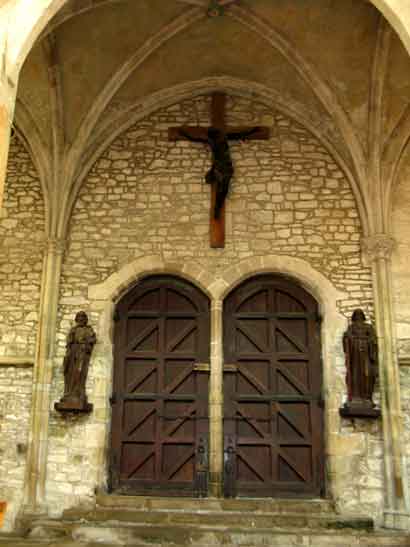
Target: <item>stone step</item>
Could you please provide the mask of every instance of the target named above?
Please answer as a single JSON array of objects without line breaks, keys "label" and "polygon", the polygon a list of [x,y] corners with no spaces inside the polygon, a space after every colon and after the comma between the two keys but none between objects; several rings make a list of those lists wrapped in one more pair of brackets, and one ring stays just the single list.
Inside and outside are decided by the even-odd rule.
[{"label": "stone step", "polygon": [[268,513],[306,513],[310,514],[335,512],[334,504],[330,500],[318,499],[262,499],[241,498],[229,499],[203,498],[185,498],[134,496],[99,494],[96,499],[96,505],[100,508],[129,509],[153,511],[204,511],[230,511]]},{"label": "stone step", "polygon": [[141,496],[123,496],[99,495],[93,509],[78,508],[65,511],[62,518],[56,519],[38,517],[22,523],[25,538],[10,538],[8,543],[0,538],[0,547],[26,547],[39,545],[71,547],[75,545],[85,547],[118,545],[140,547],[300,547],[375,547],[379,546],[394,547],[410,547],[410,535],[374,531],[372,520],[358,516],[349,517],[338,515],[333,504],[327,500],[227,499],[156,498]]},{"label": "stone step", "polygon": [[110,521],[105,523],[94,524],[89,522],[73,523],[44,522],[35,526],[29,533],[29,539],[61,541],[69,539],[84,543],[96,541],[102,543],[115,543],[119,545],[164,545],[205,547],[209,545],[220,546],[229,544],[240,545],[264,546],[272,544],[272,538],[279,535],[294,536],[304,536],[308,537],[312,535],[327,537],[332,545],[331,537],[336,539],[342,535],[345,539],[345,547],[362,536],[367,537],[376,537],[377,533],[363,529],[359,531],[352,528],[319,530],[279,528],[248,528],[237,525],[236,527],[189,526],[177,525],[167,526],[140,524],[127,524]]},{"label": "stone step", "polygon": [[[334,513],[282,513],[231,511],[226,510],[220,511],[198,511],[142,510],[98,508],[92,511],[85,512],[73,511],[66,511],[63,515],[63,521],[65,526],[73,525],[77,522],[84,522],[97,524],[103,524],[107,522],[115,522],[130,526],[135,525],[160,526],[184,526],[200,528],[224,529],[238,527],[242,529],[304,529],[315,530],[319,529],[334,530],[346,529],[371,531],[373,527],[372,519],[357,517],[346,518]],[[35,524],[49,527],[53,525],[53,521],[39,522]]]}]

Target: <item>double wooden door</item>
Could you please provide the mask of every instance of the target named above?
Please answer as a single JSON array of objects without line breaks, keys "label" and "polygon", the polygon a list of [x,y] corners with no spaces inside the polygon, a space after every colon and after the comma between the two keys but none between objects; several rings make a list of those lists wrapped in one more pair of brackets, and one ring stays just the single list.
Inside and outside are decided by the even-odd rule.
[{"label": "double wooden door", "polygon": [[225,495],[282,497],[287,496],[320,496],[323,492],[323,417],[321,392],[322,388],[319,317],[316,302],[307,292],[284,277],[271,275],[256,277],[243,284],[227,298],[224,308],[224,348],[225,370],[224,396],[225,406],[224,416],[225,462],[224,485]]},{"label": "double wooden door", "polygon": [[166,276],[148,278],[127,294],[117,307],[115,331],[115,367],[112,406],[112,435],[110,479],[112,489],[120,493],[141,493],[176,495],[205,495],[207,490],[208,414],[208,374],[201,369],[200,363],[209,362],[209,301],[202,293],[187,282]]},{"label": "double wooden door", "polygon": [[[284,277],[271,275],[256,277],[244,283],[229,295],[224,304],[224,392],[223,443],[218,447],[224,454],[223,482],[225,496],[319,496],[323,490],[323,426],[321,397],[322,381],[319,320],[316,302],[307,292]],[[207,492],[209,420],[208,402],[210,337],[209,300],[200,291],[185,281],[168,276],[154,276],[143,281],[127,294],[117,307],[115,331],[115,365],[112,407],[111,485],[113,490],[120,493],[205,496]]]}]

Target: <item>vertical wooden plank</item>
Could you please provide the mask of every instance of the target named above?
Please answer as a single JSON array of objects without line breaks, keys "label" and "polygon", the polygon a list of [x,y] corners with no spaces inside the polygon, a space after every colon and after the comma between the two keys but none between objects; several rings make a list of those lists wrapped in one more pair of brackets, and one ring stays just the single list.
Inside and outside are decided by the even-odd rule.
[{"label": "vertical wooden plank", "polygon": [[212,93],[211,123],[212,127],[225,131],[226,125],[226,93]]},{"label": "vertical wooden plank", "polygon": [[[214,215],[216,196],[216,190],[214,185],[212,185],[210,216],[210,244],[211,248],[225,248],[225,202],[221,209],[219,218],[215,220]],[[212,127],[225,131],[226,125],[225,121],[226,115],[226,93],[212,93],[211,123]]]},{"label": "vertical wooden plank", "polygon": [[220,210],[220,214],[218,219],[215,218],[214,215],[216,196],[216,190],[214,185],[212,185],[211,197],[210,218],[210,246],[213,248],[225,248],[225,202]]}]

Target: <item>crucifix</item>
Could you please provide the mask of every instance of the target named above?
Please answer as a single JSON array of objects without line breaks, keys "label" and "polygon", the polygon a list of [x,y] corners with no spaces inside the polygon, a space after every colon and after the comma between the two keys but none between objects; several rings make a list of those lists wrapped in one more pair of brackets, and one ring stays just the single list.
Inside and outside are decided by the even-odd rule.
[{"label": "crucifix", "polygon": [[234,172],[229,146],[229,140],[269,140],[269,127],[227,127],[225,122],[226,106],[226,95],[222,93],[212,93],[211,127],[187,126],[169,128],[169,141],[183,140],[210,145],[212,156],[212,165],[205,178],[206,182],[211,185],[212,190],[211,195],[210,243],[212,248],[223,248],[225,244],[225,199],[228,193],[230,181]]}]

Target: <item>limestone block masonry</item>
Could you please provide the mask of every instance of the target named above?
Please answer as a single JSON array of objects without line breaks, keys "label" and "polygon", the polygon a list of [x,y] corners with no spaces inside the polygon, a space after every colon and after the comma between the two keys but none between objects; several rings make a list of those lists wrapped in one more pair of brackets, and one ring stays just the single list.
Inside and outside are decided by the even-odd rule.
[{"label": "limestone block masonry", "polygon": [[[227,108],[229,125],[269,125],[273,135],[268,142],[232,143],[235,174],[227,204],[226,249],[210,249],[209,242],[210,187],[203,182],[210,162],[210,154],[205,146],[184,142],[168,142],[168,127],[187,123],[209,125],[209,97],[198,97],[163,109],[135,124],[117,138],[96,163],[82,187],[73,212],[63,268],[58,313],[57,348],[51,388],[46,490],[48,507],[53,515],[67,507],[92,502],[97,488],[103,487],[107,478],[107,458],[110,428],[109,398],[112,375],[112,351],[110,335],[102,327],[104,315],[89,297],[89,287],[106,281],[128,265],[148,255],[156,255],[179,271],[188,261],[205,272],[209,281],[221,279],[226,271],[245,262],[259,262],[269,255],[285,261],[298,260],[303,273],[316,270],[334,290],[327,293],[340,317],[337,328],[322,333],[332,351],[325,364],[327,483],[328,493],[343,511],[379,516],[383,507],[382,450],[380,423],[342,422],[337,411],[345,396],[344,365],[341,338],[351,312],[357,306],[363,307],[371,318],[373,314],[371,272],[362,262],[359,241],[363,237],[354,197],[346,177],[321,143],[300,125],[268,106],[242,98],[229,98]],[[26,356],[34,353],[43,251],[44,225],[43,203],[38,178],[28,155],[18,142],[12,141],[6,201],[0,224],[3,236],[0,272],[3,291],[1,295],[0,352]],[[91,416],[64,420],[53,410],[53,403],[60,398],[63,390],[62,362],[67,333],[79,308],[87,311],[98,338],[91,365],[87,389],[95,410]],[[7,526],[11,526],[15,509],[8,517]]]},{"label": "limestone block masonry", "polygon": [[[226,247],[222,251],[209,248],[209,212],[210,190],[203,180],[211,159],[206,146],[186,142],[172,143],[168,141],[168,127],[186,123],[209,125],[209,97],[199,97],[163,109],[134,125],[117,138],[96,163],[82,187],[72,216],[68,246],[63,267],[54,378],[51,388],[51,403],[60,398],[63,388],[62,364],[66,335],[76,311],[86,309],[98,339],[89,375],[88,390],[96,411],[89,417],[65,421],[52,410],[50,420],[47,495],[50,508],[57,513],[65,507],[92,501],[96,488],[103,486],[106,476],[110,418],[108,399],[112,375],[112,350],[110,340],[98,338],[103,314],[89,301],[89,286],[103,282],[128,264],[147,255],[155,255],[172,264],[194,262],[212,278],[218,279],[225,271],[241,261],[272,255],[299,258],[326,277],[343,296],[336,304],[346,319],[355,307],[362,306],[372,318],[372,291],[370,270],[362,262],[359,244],[362,234],[354,197],[346,177],[322,144],[303,127],[265,105],[241,98],[229,98],[227,108],[229,125],[269,125],[272,131],[271,141],[231,144],[236,171],[227,205]],[[345,396],[344,367],[341,339],[343,330],[338,329],[337,340],[330,340],[336,352],[330,373],[332,398],[328,408],[326,430],[329,458],[328,489],[343,510],[379,515],[382,508],[383,494],[381,424],[341,422],[337,409]]]},{"label": "limestone block masonry", "polygon": [[18,357],[33,356],[35,351],[42,266],[44,231],[45,227],[43,198],[38,175],[29,155],[17,138],[13,138],[11,142],[5,193],[5,202],[0,214],[0,411],[0,500],[6,500],[8,505],[4,525],[5,529],[10,528],[23,500],[27,445],[29,432],[33,373],[31,369],[8,366],[7,356],[11,357],[10,364]]},{"label": "limestone block masonry", "polygon": [[0,501],[7,501],[7,508],[4,526],[7,529],[11,527],[23,500],[27,448],[31,406],[32,380],[32,369],[0,366]]},{"label": "limestone block masonry", "polygon": [[134,126],[116,140],[95,165],[81,191],[72,217],[70,241],[65,263],[61,305],[70,307],[70,299],[82,296],[86,299],[87,285],[98,283],[138,256],[159,254],[168,261],[194,259],[201,265],[207,265],[217,275],[236,261],[266,254],[299,256],[323,273],[346,297],[340,304],[340,309],[347,314],[360,304],[370,311],[372,299],[370,270],[362,264],[360,253],[361,229],[355,202],[348,181],[333,159],[318,141],[302,127],[267,107],[242,99],[228,100],[228,124],[264,124],[271,127],[273,137],[267,142],[232,143],[231,148],[236,171],[228,201],[226,246],[223,252],[209,248],[209,211],[210,189],[203,181],[210,164],[210,154],[206,146],[186,142],[170,143],[167,137],[168,127],[185,123],[209,125],[209,98],[183,102],[165,109]]},{"label": "limestone block masonry", "polygon": [[44,213],[44,204],[38,175],[29,155],[17,138],[13,138],[11,142],[4,204],[0,214],[0,355],[22,356],[34,355],[37,327],[43,257],[43,246],[45,226]]}]

